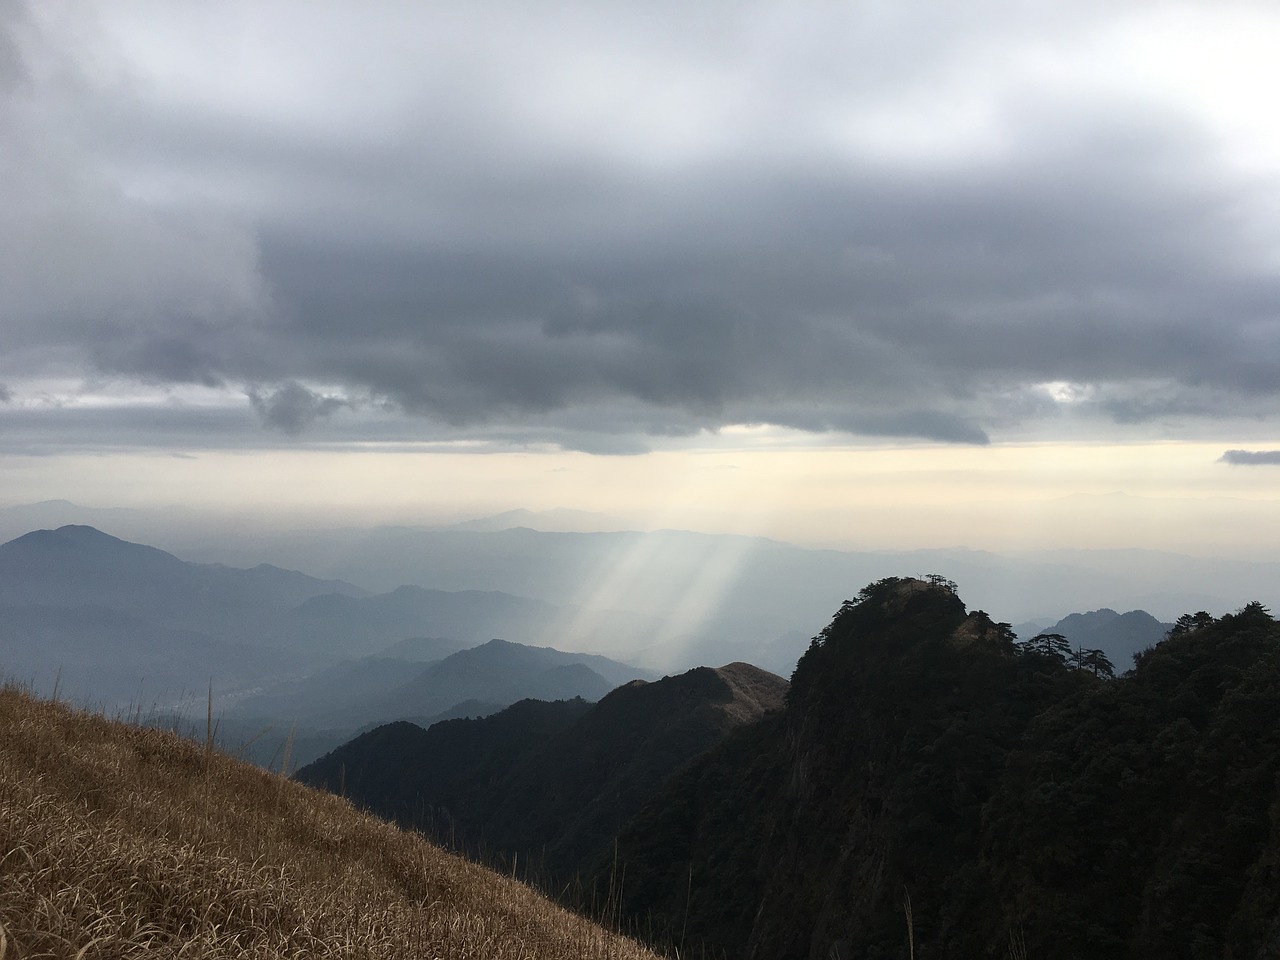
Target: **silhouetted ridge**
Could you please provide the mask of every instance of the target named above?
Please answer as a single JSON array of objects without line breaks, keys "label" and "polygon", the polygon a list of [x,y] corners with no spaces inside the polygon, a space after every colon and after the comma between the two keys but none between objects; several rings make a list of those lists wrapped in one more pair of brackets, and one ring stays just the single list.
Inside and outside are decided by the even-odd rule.
[{"label": "silhouetted ridge", "polygon": [[298,773],[298,778],[334,790],[342,780],[348,796],[370,809],[491,858],[515,858],[532,866],[534,878],[553,885],[606,850],[619,829],[675,770],[724,738],[729,731],[782,706],[787,681],[747,664],[735,664],[719,670],[704,667],[653,682],[633,681],[615,689],[595,705],[525,701],[487,718],[439,723],[422,733],[382,728],[353,741]]}]

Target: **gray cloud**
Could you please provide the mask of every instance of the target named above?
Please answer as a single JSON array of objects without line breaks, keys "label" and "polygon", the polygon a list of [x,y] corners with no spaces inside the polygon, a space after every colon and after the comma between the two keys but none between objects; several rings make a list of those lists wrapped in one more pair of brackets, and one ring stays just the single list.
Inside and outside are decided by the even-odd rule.
[{"label": "gray cloud", "polygon": [[1254,451],[1239,449],[1224,451],[1219,460],[1232,465],[1243,465],[1247,466],[1262,465],[1280,465],[1280,450]]},{"label": "gray cloud", "polygon": [[256,390],[249,391],[248,396],[251,404],[265,424],[289,434],[297,434],[317,420],[329,416],[336,410],[352,405],[347,398],[317,394],[295,381],[290,381],[267,394]]},{"label": "gray cloud", "polygon": [[[608,3],[531,16],[494,2],[487,16],[428,6],[400,23],[382,7],[291,22],[286,7],[268,5],[264,17],[309,38],[286,51],[250,33],[247,62],[276,62],[300,83],[205,87],[199,71],[150,81],[144,68],[88,74],[83,42],[110,62],[111,39],[45,19],[0,41],[60,68],[4,81],[1,199],[17,227],[0,240],[0,263],[16,264],[0,289],[0,308],[14,319],[0,336],[0,370],[18,397],[32,372],[223,388],[246,396],[262,423],[294,436],[490,439],[619,452],[744,422],[820,431],[976,444],[1090,421],[1094,430],[1193,429],[1204,422],[1280,414],[1280,283],[1266,238],[1280,225],[1263,219],[1274,184],[1234,171],[1217,136],[1177,103],[1135,88],[981,79],[1015,62],[1020,43],[1051,36],[1066,45],[1110,25],[1104,5],[1084,5],[1065,18],[1040,6],[909,4],[878,17],[768,3],[695,16],[674,7],[659,16]],[[114,23],[143,51],[221,28],[192,4],[152,24]],[[974,97],[982,123],[949,130],[937,89]],[[1074,384],[1081,399],[1063,404],[1045,391],[1050,383]],[[0,10],[8,25],[32,19],[10,0]],[[408,55],[394,40],[408,33],[431,48]]]}]

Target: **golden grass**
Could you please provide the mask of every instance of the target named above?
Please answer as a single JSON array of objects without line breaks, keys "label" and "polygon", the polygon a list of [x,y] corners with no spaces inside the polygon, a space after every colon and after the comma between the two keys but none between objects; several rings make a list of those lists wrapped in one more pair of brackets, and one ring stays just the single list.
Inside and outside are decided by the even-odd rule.
[{"label": "golden grass", "polygon": [[196,957],[318,957],[518,960],[653,959],[647,950],[552,904],[528,887],[449,854],[426,841],[357,811],[344,800],[283,779],[168,733],[138,728],[0,688],[0,960]]}]

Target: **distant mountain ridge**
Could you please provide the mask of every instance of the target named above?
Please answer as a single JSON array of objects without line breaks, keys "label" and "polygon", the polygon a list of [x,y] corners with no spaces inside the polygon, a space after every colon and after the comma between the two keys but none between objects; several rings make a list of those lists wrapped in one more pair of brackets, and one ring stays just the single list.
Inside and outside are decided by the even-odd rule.
[{"label": "distant mountain ridge", "polygon": [[236,703],[229,716],[238,721],[274,717],[287,723],[328,730],[349,730],[394,720],[438,716],[467,701],[497,709],[524,699],[558,700],[579,698],[594,702],[625,681],[652,676],[648,672],[598,655],[567,652],[495,639],[473,647],[435,644],[445,655],[427,664],[399,658],[371,657],[334,664],[309,677],[279,684]]},{"label": "distant mountain ridge", "polygon": [[[345,581],[320,579],[267,564],[246,568],[188,562],[157,548],[122,540],[86,525],[67,525],[54,530],[33,531],[0,545],[0,673],[49,692],[56,679],[61,694],[109,707],[133,709],[147,703],[166,702],[212,685],[219,696],[312,671],[342,659],[374,654],[392,644],[428,634],[448,638],[452,652],[495,637],[547,632],[566,612],[550,604],[494,591],[442,591],[407,585],[379,596]],[[413,711],[413,715],[438,714],[466,696]],[[548,676],[540,693],[559,690]],[[607,687],[597,686],[588,692],[602,695]]]},{"label": "distant mountain ridge", "polygon": [[1132,610],[1123,614],[1109,608],[1103,608],[1085,613],[1073,613],[1048,626],[1027,625],[1018,629],[1019,636],[1025,640],[1037,633],[1055,633],[1064,636],[1072,648],[1102,649],[1119,673],[1132,667],[1134,656],[1164,639],[1175,624],[1161,622],[1144,610]]}]

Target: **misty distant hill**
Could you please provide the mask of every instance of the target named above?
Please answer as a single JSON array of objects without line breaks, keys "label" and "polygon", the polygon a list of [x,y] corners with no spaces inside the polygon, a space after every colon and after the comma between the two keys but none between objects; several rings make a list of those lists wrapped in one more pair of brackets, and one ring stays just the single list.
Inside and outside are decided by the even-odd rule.
[{"label": "misty distant hill", "polygon": [[452,524],[448,529],[456,530],[489,532],[523,528],[545,532],[590,532],[626,530],[628,525],[622,519],[604,514],[566,508],[536,511],[524,509],[515,509]]},{"label": "misty distant hill", "polygon": [[1086,613],[1074,613],[1037,632],[1062,634],[1073,648],[1102,649],[1119,671],[1127,670],[1132,664],[1134,655],[1162,641],[1174,624],[1161,622],[1144,610],[1135,610],[1121,614],[1107,607]]},{"label": "misty distant hill", "polygon": [[368,652],[399,640],[420,635],[428,627],[434,636],[444,637],[462,647],[472,646],[497,636],[537,637],[548,634],[565,615],[562,609],[551,604],[495,591],[445,591],[405,585],[376,596],[357,596],[332,592],[309,598],[290,613],[290,628],[297,641],[308,649],[319,651],[342,650],[357,652],[352,641],[359,639],[361,650]]},{"label": "misty distant hill", "polygon": [[0,546],[0,673],[48,692],[56,683],[61,694],[114,709],[139,709],[203,689],[213,680],[221,690],[298,667],[280,642],[287,634],[293,608],[318,594],[360,596],[364,590],[342,581],[318,579],[265,564],[249,569],[185,562],[164,551],[116,538],[90,527],[74,525],[28,533]]},{"label": "misty distant hill", "polygon": [[672,772],[738,728],[782,707],[788,682],[748,664],[736,663],[717,669],[703,667],[653,682],[634,681],[616,689],[597,704],[524,701],[488,718],[442,722],[425,731],[404,722],[381,727],[356,739],[298,772],[300,780],[343,793],[362,806],[489,855],[517,856],[554,875],[603,851],[622,823],[640,809]]},{"label": "misty distant hill", "polygon": [[[388,695],[420,671],[423,658],[442,657],[499,635],[546,634],[566,612],[550,604],[492,591],[451,592],[406,586],[378,596],[343,580],[321,579],[263,563],[248,569],[185,561],[156,548],[119,539],[86,525],[72,525],[25,534],[0,546],[0,673],[48,692],[56,680],[62,695],[112,708],[164,705],[213,685],[217,696],[234,695],[242,701],[248,687],[264,693],[288,678],[298,681],[343,659],[360,658],[389,648],[401,650],[400,664],[347,667],[281,691],[269,717],[280,721],[293,710],[311,717],[309,702],[328,702],[337,714],[346,706],[360,723],[374,718],[355,707]],[[413,716],[437,714],[470,697],[505,704],[530,693],[599,696],[636,672],[612,680],[552,673],[520,686],[528,677],[508,676],[502,689],[489,684],[413,704]],[[566,663],[548,660],[542,671]],[[617,665],[600,660],[607,673]]]},{"label": "misty distant hill", "polygon": [[130,614],[94,605],[59,606],[0,604],[0,675],[38,690],[89,703],[112,711],[145,712],[155,707],[158,697],[179,698],[183,693],[204,698],[209,677],[218,676],[220,684],[246,684],[261,676],[289,669],[289,660],[272,651],[178,627],[160,625]]},{"label": "misty distant hill", "polygon": [[559,623],[545,636],[498,631],[490,634],[524,642],[589,649],[667,672],[701,664],[744,660],[788,676],[812,633],[812,611],[834,609],[855,589],[890,570],[945,574],[978,608],[999,611],[1004,620],[1054,622],[1064,610],[1144,609],[1163,621],[1197,610],[1233,609],[1256,598],[1279,605],[1280,563],[1183,556],[1150,550],[1032,551],[1005,554],[962,548],[905,551],[809,549],[763,538],[676,531],[583,532],[541,531],[522,526],[498,530],[381,528],[301,531],[255,539],[253,550],[205,548],[209,556],[225,559],[249,556],[386,590],[403,583],[425,584],[440,590],[495,590],[583,611],[584,615]]},{"label": "misty distant hill", "polygon": [[242,752],[255,762],[267,764],[280,754],[286,739],[291,740],[290,751],[299,764],[310,762],[361,732],[390,721],[407,720],[426,726],[450,718],[487,716],[523,699],[597,701],[623,682],[652,676],[646,671],[599,656],[534,647],[498,640],[460,651],[453,642],[413,640],[391,645],[391,650],[451,649],[450,654],[428,664],[403,658],[379,656],[338,662],[304,677],[269,684],[222,706],[220,742],[236,753],[246,741],[253,740]]},{"label": "misty distant hill", "polygon": [[369,704],[365,712],[390,719],[437,714],[465,700],[507,704],[523,699],[557,700],[579,698],[595,702],[621,683],[651,675],[645,671],[598,655],[564,652],[552,648],[534,647],[498,639],[460,652],[428,666],[376,703]]},{"label": "misty distant hill", "polygon": [[247,569],[187,562],[159,549],[119,539],[91,527],[71,525],[52,530],[35,531],[0,545],[0,603],[70,607],[91,605],[137,616],[158,624],[203,632],[225,638],[246,638],[246,633],[275,622],[299,604],[321,595],[343,595],[352,600],[369,592],[341,580],[322,580],[266,564]]},{"label": "misty distant hill", "polygon": [[429,663],[391,657],[369,657],[332,664],[304,678],[280,682],[237,701],[227,712],[231,718],[269,718],[309,728],[350,730],[396,719],[441,717],[464,702],[483,706],[475,711],[498,709],[525,698],[549,700],[580,698],[595,702],[624,681],[649,676],[648,672],[598,656],[531,647],[499,639],[475,647],[459,649],[460,645],[449,642],[449,654]]}]

